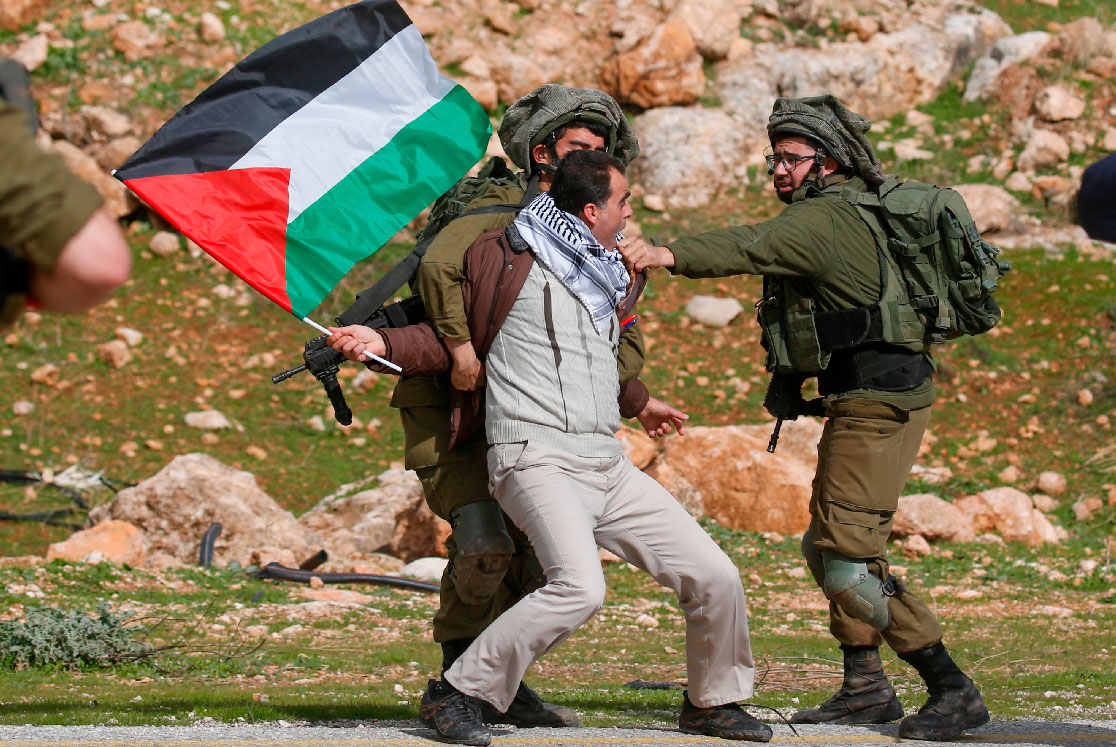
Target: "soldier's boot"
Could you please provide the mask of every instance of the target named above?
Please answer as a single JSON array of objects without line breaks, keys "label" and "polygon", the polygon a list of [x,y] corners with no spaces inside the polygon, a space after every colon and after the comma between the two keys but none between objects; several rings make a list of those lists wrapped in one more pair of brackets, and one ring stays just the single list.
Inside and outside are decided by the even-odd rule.
[{"label": "soldier's boot", "polygon": [[419,706],[419,718],[423,724],[437,732],[439,741],[457,744],[474,745],[478,747],[487,747],[491,741],[491,735],[482,718],[478,700],[461,692],[443,680],[430,680]]},{"label": "soldier's boot", "polygon": [[707,708],[695,706],[688,698],[688,692],[684,691],[684,697],[679,720],[680,731],[691,734],[699,734],[726,739],[759,742],[769,742],[774,734],[772,729],[747,713],[736,702]]},{"label": "soldier's boot", "polygon": [[519,727],[579,727],[579,716],[573,708],[549,703],[543,700],[522,681],[515,696],[507,711],[502,713],[489,703],[481,701],[481,713],[486,724],[510,724]]},{"label": "soldier's boot", "polygon": [[878,647],[870,646],[859,647],[842,645],[844,664],[844,677],[842,685],[838,692],[815,709],[796,712],[790,719],[791,723],[878,724],[887,723],[903,717],[903,709],[890,682],[883,670]]},{"label": "soldier's boot", "polygon": [[918,713],[908,717],[900,723],[898,733],[901,738],[937,741],[951,740],[962,734],[965,730],[981,726],[989,721],[989,715],[981,695],[971,679],[961,672],[941,642],[927,648],[897,655],[915,668],[927,685],[930,697]]}]

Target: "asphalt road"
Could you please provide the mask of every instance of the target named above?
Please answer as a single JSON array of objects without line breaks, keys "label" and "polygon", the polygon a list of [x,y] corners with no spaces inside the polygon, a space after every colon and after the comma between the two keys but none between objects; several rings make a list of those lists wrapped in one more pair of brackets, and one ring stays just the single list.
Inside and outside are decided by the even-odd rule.
[{"label": "asphalt road", "polygon": [[[35,726],[0,726],[0,743],[22,747],[77,747],[92,746],[143,747],[166,746],[199,747],[255,747],[305,745],[316,747],[349,747],[432,744],[433,732],[412,721],[388,723],[376,722],[366,726],[325,727],[293,725],[282,723],[246,726],[212,725],[183,727]],[[580,728],[576,729],[519,729],[498,727],[493,729],[495,747],[574,747],[581,745],[596,747],[630,747],[634,745],[728,745],[726,741],[688,735],[669,729]],[[967,734],[956,743],[972,746],[992,745],[1089,747],[1095,745],[1116,746],[1116,721],[1078,721],[1064,722],[1019,721],[995,722]],[[774,745],[825,745],[834,747],[900,743],[915,745],[931,743],[900,740],[895,736],[897,725],[862,727],[818,726],[797,727],[801,736],[794,736],[786,725],[775,725]]]}]

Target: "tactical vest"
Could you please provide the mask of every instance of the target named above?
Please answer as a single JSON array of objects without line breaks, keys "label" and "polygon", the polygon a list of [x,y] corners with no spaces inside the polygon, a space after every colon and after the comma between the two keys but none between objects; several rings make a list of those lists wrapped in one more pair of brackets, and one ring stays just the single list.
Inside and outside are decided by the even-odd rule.
[{"label": "tactical vest", "polygon": [[878,250],[881,294],[878,303],[871,306],[833,311],[818,311],[809,291],[810,281],[800,278],[766,275],[763,279],[763,298],[757,305],[759,323],[762,330],[762,343],[767,352],[766,367],[772,373],[814,375],[826,369],[835,351],[856,349],[866,343],[882,341],[910,353],[924,353],[930,349],[930,341],[923,319],[912,306],[898,269],[883,252]]},{"label": "tactical vest", "polygon": [[[874,236],[880,272],[880,299],[870,306],[826,312],[817,312],[805,279],[764,276],[764,298],[758,305],[769,372],[811,375],[826,371],[835,353],[843,358],[843,369],[856,368],[819,378],[832,389],[882,380],[898,387],[930,370],[928,361],[921,367],[912,361],[928,351],[931,344],[985,332],[1000,320],[1000,310],[993,297],[1000,277],[1010,269],[1010,263],[997,261],[999,250],[982,240],[961,195],[951,189],[890,177],[874,190],[863,191],[844,184],[835,196],[852,205]],[[804,195],[817,194],[816,187],[807,186]]]}]

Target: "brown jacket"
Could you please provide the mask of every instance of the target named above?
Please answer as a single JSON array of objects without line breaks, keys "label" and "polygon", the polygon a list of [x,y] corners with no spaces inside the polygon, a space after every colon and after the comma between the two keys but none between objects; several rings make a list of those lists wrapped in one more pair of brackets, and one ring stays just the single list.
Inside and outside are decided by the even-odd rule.
[{"label": "brown jacket", "polygon": [[[534,261],[526,245],[512,229],[497,229],[481,235],[466,252],[464,266],[465,282],[462,289],[471,339],[479,359],[483,361],[498,332],[516,300]],[[451,370],[452,359],[430,323],[425,321],[420,324],[379,330],[385,341],[387,351],[385,358],[402,367],[404,376],[430,375]],[[453,390],[450,449],[476,431],[484,421],[484,400],[482,391],[466,392]],[[641,381],[635,379],[622,386],[618,402],[622,417],[633,417],[643,410],[650,393]],[[623,319],[630,315],[646,284],[646,273],[638,276],[632,289],[617,310],[618,318]],[[368,367],[374,371],[388,372],[381,364],[369,363]]]}]

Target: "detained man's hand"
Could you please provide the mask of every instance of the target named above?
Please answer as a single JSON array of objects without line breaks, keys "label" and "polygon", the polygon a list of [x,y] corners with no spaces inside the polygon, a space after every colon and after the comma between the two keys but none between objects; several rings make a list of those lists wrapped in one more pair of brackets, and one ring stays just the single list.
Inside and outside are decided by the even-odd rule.
[{"label": "detained man's hand", "polygon": [[652,269],[660,267],[672,267],[675,262],[674,254],[666,247],[652,245],[639,238],[632,237],[621,240],[617,246],[622,255],[630,273],[637,273],[647,269]]},{"label": "detained man's hand", "polygon": [[386,346],[382,337],[379,333],[372,329],[362,325],[351,325],[339,328],[331,327],[327,343],[337,351],[341,353],[350,361],[364,363],[370,360],[361,353],[366,350],[370,353],[382,357],[386,354]]},{"label": "detained man's hand", "polygon": [[653,438],[664,436],[670,432],[672,427],[676,428],[679,434],[684,436],[684,421],[689,419],[689,415],[682,412],[651,396],[642,411],[636,417],[649,436]]},{"label": "detained man's hand", "polygon": [[470,340],[465,341],[445,339],[446,346],[450,352],[453,363],[451,371],[451,384],[457,389],[463,391],[473,391],[482,388],[485,384],[485,368],[476,355],[475,350]]}]

